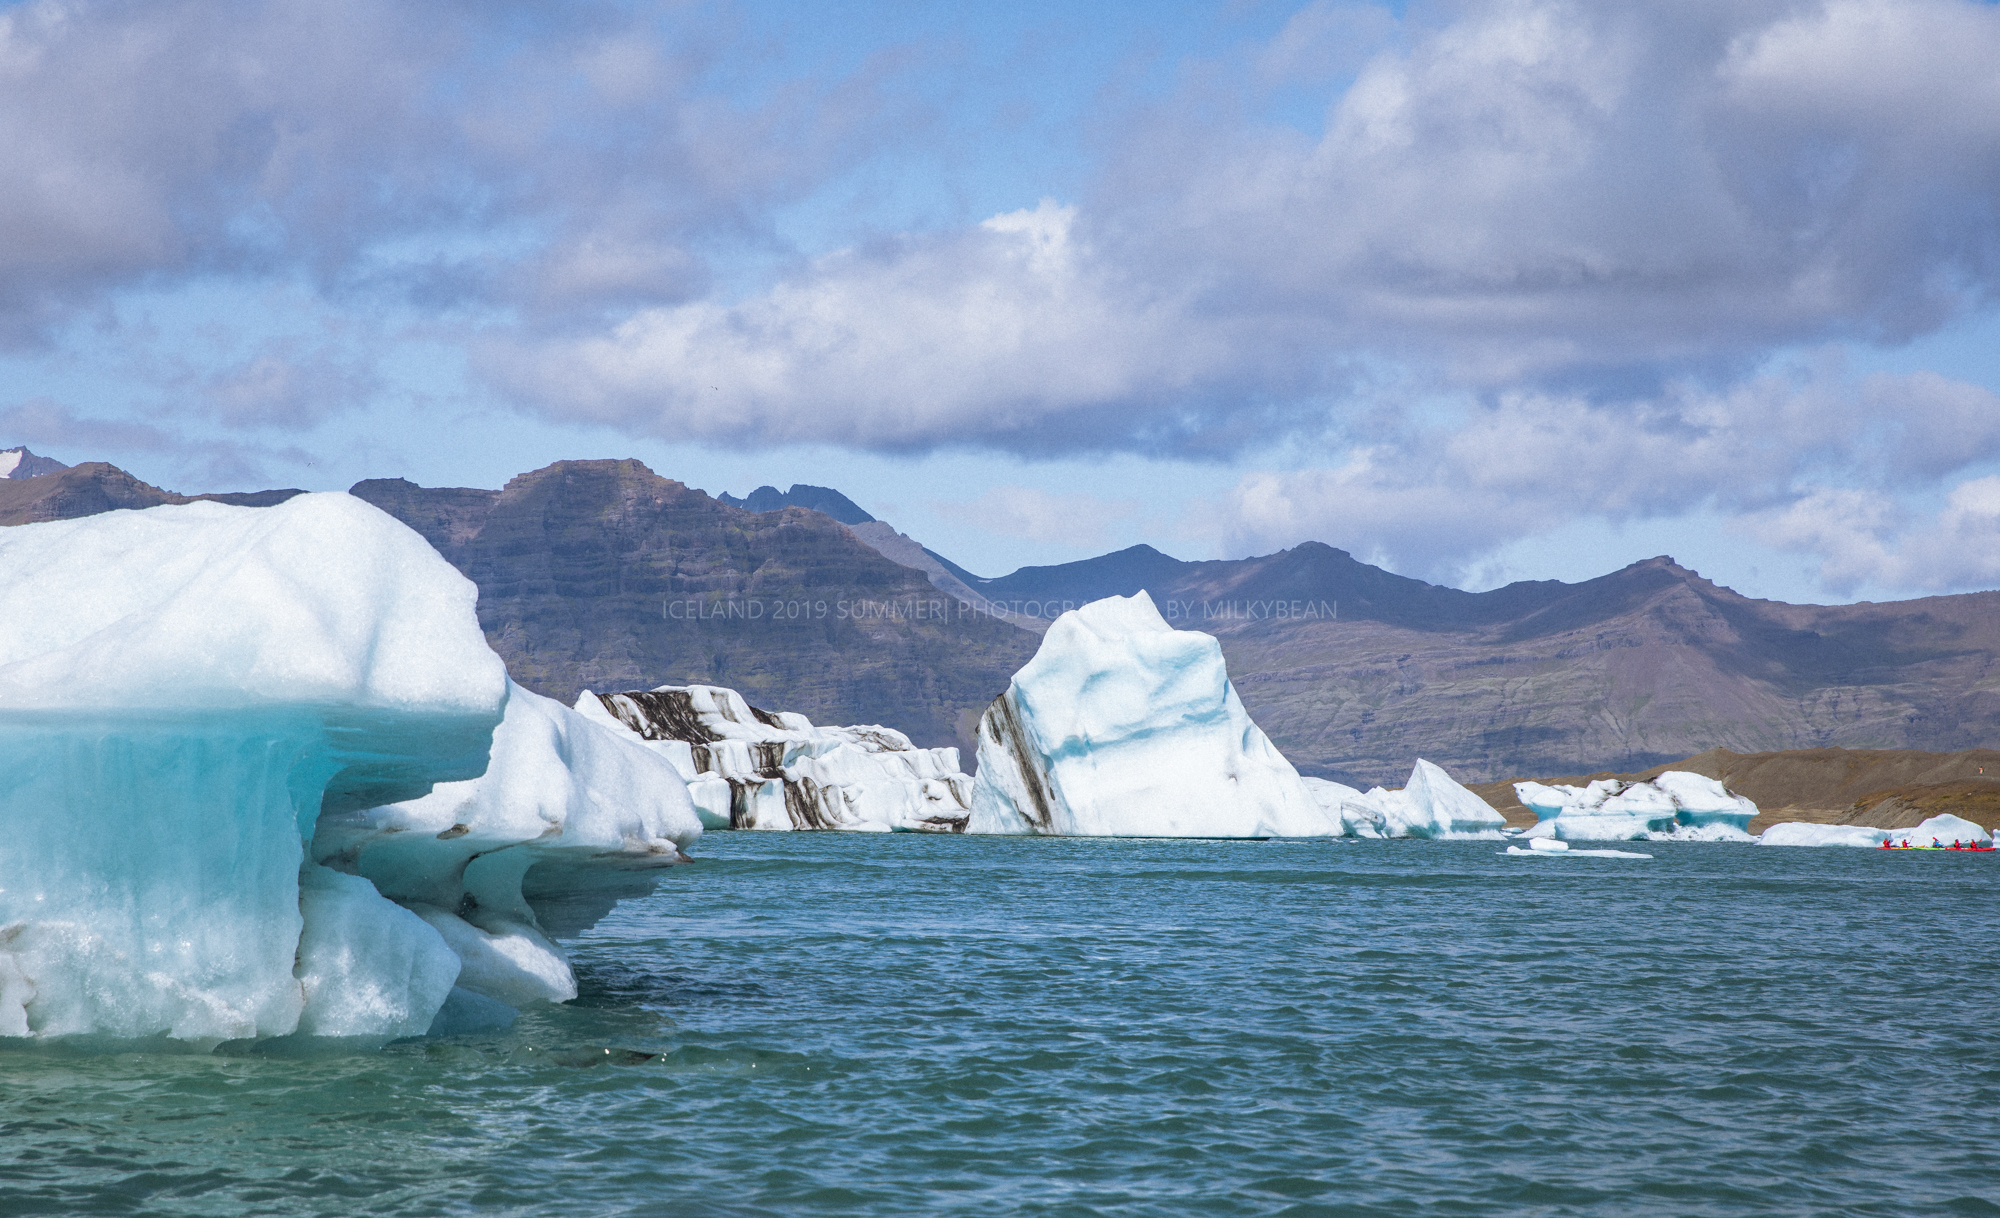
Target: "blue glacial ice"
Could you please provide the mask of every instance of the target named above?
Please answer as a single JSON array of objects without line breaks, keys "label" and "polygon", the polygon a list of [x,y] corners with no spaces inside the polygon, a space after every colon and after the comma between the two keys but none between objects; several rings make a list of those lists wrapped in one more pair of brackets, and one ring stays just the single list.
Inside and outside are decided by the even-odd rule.
[{"label": "blue glacial ice", "polygon": [[[9,759],[0,812],[0,1035],[215,1042],[301,1033],[379,1040],[429,1029],[469,966],[416,900],[392,903],[358,867],[368,853],[356,827],[487,773],[498,726],[534,703],[510,686],[475,619],[476,590],[412,530],[348,495],[318,494],[257,510],[202,502],[0,530],[0,754]],[[565,823],[534,825],[537,864],[522,868],[512,901],[493,861],[479,875],[452,843],[472,833],[453,822],[414,850],[444,872],[463,863],[461,906],[446,911],[470,927],[491,920],[549,909],[575,921],[605,900],[570,872],[657,865],[663,841],[690,841],[697,830],[690,812],[657,835],[593,836],[598,863],[560,854]],[[606,732],[603,747],[561,757],[574,783],[615,801],[625,790],[599,771],[651,766],[655,759]],[[347,827],[336,851],[314,838],[320,825]],[[546,766],[527,766],[537,784],[557,781]]]},{"label": "blue glacial ice", "polygon": [[1051,626],[1038,650],[982,716],[968,833],[1070,836],[1255,838],[1338,836],[1341,825],[1313,797],[1296,771],[1249,718],[1228,679],[1219,644],[1211,635],[1171,628],[1144,592],[1106,599],[1064,614]]},{"label": "blue glacial ice", "polygon": [[310,851],[319,867],[357,876],[434,932],[458,959],[457,986],[511,1006],[576,997],[576,980],[556,939],[576,934],[602,917],[618,899],[648,892],[661,869],[688,860],[683,852],[702,832],[684,782],[667,760],[553,700],[511,685],[504,718],[493,734],[492,765],[478,778],[441,783],[419,798],[353,811],[321,814]]},{"label": "blue glacial ice", "polygon": [[1758,810],[1752,801],[1729,792],[1720,781],[1689,772],[1668,771],[1647,782],[1601,779],[1582,787],[1524,782],[1515,784],[1516,795],[1539,819],[1526,836],[1564,840],[1753,841],[1746,828]]}]

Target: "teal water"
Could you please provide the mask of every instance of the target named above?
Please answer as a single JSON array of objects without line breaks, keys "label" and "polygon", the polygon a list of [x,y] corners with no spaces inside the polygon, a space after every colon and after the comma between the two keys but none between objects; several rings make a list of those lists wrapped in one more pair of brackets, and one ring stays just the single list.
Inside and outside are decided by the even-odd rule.
[{"label": "teal water", "polygon": [[877,835],[712,833],[651,899],[628,904],[574,949],[585,995],[498,1033],[337,1056],[100,1054],[45,1049],[0,1051],[0,1214],[516,1214],[531,1215],[2000,1214],[2000,1066],[1990,1034],[2000,1003],[2000,967],[1991,956],[1997,857],[1656,844],[1653,860],[1505,858],[1491,842],[1338,844],[1020,840]]}]

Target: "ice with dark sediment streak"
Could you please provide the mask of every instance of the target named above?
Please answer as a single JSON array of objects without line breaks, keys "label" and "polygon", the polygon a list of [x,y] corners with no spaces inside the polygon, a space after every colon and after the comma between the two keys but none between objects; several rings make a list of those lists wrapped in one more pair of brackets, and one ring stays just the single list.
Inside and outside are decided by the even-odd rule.
[{"label": "ice with dark sediment streak", "polygon": [[[476,589],[413,531],[352,496],[320,493],[258,510],[202,502],[0,530],[0,749],[9,761],[0,814],[0,1036],[214,1043],[301,1033],[376,1041],[430,1029],[442,1009],[499,1005],[456,987],[483,947],[507,957],[505,918],[526,924],[566,905],[561,888],[591,889],[571,872],[669,860],[699,831],[692,814],[654,816],[650,833],[591,838],[597,864],[559,852],[584,806],[601,807],[678,776],[608,732],[596,748],[578,733],[601,731],[577,718],[554,733],[568,739],[530,765],[508,765],[513,745],[496,727],[528,717],[538,701],[514,691],[476,622]],[[439,782],[495,788],[517,782],[550,791],[567,781],[577,798],[536,804],[566,811],[532,824],[492,812],[511,799],[466,805],[468,819],[426,834],[405,823],[409,870],[458,875],[459,906],[444,911],[480,938],[442,934],[426,900],[390,901],[375,884],[363,827],[385,807],[421,807]],[[330,853],[316,831],[339,824],[355,830]],[[464,838],[490,845],[474,866]]]},{"label": "ice with dark sediment streak", "polygon": [[750,705],[739,692],[719,686],[691,685],[599,694],[587,690],[576,700],[576,711],[666,759],[682,776],[704,827],[721,829],[963,832],[969,811],[972,779],[960,771],[956,747],[917,748],[904,733],[884,726],[817,726],[801,713],[766,711]]},{"label": "ice with dark sediment streak", "polygon": [[1104,599],[1064,614],[1050,627],[1036,654],[982,716],[969,833],[1034,835],[1234,838],[1338,836],[1341,826],[1314,798],[1296,771],[1249,718],[1229,681],[1218,642],[1207,634],[1172,629],[1144,592]]}]

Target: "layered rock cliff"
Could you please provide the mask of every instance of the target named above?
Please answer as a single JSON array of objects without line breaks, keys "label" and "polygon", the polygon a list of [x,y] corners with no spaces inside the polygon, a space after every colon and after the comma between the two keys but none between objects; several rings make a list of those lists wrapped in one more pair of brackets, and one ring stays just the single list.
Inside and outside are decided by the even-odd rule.
[{"label": "layered rock cliff", "polygon": [[889,724],[924,746],[958,745],[970,754],[978,714],[1034,650],[1036,636],[985,615],[963,610],[916,571],[886,560],[821,512],[794,507],[759,513],[733,507],[632,461],[572,461],[518,476],[501,489],[423,488],[399,479],[362,481],[352,491],[412,526],[480,587],[479,614],[489,640],[520,684],[569,703],[584,689],[645,689],[663,684],[728,685],[756,702],[788,706],[820,722]]}]

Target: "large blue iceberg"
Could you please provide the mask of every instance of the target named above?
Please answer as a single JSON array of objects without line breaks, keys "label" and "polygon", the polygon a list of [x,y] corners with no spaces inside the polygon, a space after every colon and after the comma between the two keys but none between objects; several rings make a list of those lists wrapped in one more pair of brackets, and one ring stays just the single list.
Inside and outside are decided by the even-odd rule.
[{"label": "large blue iceberg", "polygon": [[[419,536],[377,509],[343,494],[314,494],[263,510],[199,503],[0,530],[0,841],[0,1035],[215,1042],[301,1033],[379,1040],[428,1030],[456,992],[493,1004],[524,995],[475,968],[475,947],[503,955],[522,926],[546,941],[537,905],[576,922],[592,905],[578,872],[663,866],[700,831],[671,767],[567,710],[511,687],[475,620],[476,590]],[[554,726],[522,750],[495,728],[540,716]],[[640,788],[667,792],[619,822],[582,814],[631,800]],[[396,887],[417,871],[430,877],[422,893]],[[379,842],[400,831],[406,846],[380,851]],[[523,968],[552,972],[525,950]],[[559,978],[532,997],[557,996]],[[533,799],[501,792],[535,787]]]}]

